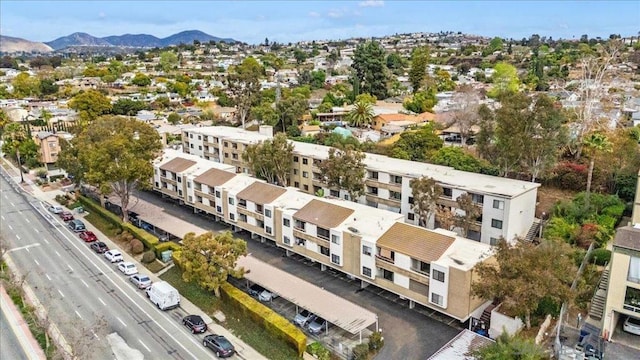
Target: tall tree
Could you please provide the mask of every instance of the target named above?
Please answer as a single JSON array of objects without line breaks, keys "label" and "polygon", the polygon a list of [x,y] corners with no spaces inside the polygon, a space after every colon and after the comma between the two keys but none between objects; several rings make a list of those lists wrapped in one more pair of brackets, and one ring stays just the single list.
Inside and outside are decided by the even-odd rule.
[{"label": "tall tree", "polygon": [[456,104],[455,110],[452,111],[447,123],[448,126],[454,125],[458,127],[461,138],[461,144],[465,147],[467,141],[473,134],[472,129],[479,121],[480,94],[475,89],[470,86],[463,86],[454,94],[452,100],[454,104]]},{"label": "tall tree", "polygon": [[358,45],[354,53],[352,66],[355,71],[355,76],[359,84],[359,90],[364,93],[368,93],[379,99],[385,99],[387,96],[387,91],[388,69],[386,68],[385,53],[384,49],[379,42],[373,41],[369,41],[364,44]]},{"label": "tall tree", "polygon": [[443,193],[443,189],[433,178],[425,177],[410,180],[410,185],[412,192],[413,202],[412,209],[418,216],[418,226],[427,227],[432,217],[435,215],[437,207],[437,201]]},{"label": "tall tree", "polygon": [[510,336],[507,332],[503,332],[495,341],[474,351],[473,353],[474,359],[481,360],[505,360],[510,359],[533,360],[548,360],[549,357],[542,346],[537,344],[531,339],[524,338],[520,335]]},{"label": "tall tree", "polygon": [[25,72],[22,72],[15,77],[12,82],[13,88],[13,95],[19,98],[26,97],[37,97],[40,93],[40,81],[36,76],[32,76]]},{"label": "tall tree", "polygon": [[414,161],[427,161],[436,151],[442,147],[444,142],[436,133],[435,128],[430,124],[428,124],[417,130],[404,132],[400,135],[400,139],[393,145],[390,152],[390,156],[396,158]]},{"label": "tall tree", "polygon": [[110,100],[100,92],[96,90],[88,90],[73,97],[69,103],[69,107],[78,113],[80,127],[85,127],[90,123],[96,120],[100,115],[109,114],[112,110],[112,106]]},{"label": "tall tree", "polygon": [[276,106],[276,110],[280,124],[282,127],[283,131],[287,131],[293,127],[297,128],[300,120],[308,108],[308,101],[304,97],[291,95],[286,97],[278,102]]},{"label": "tall tree", "polygon": [[412,86],[412,92],[415,94],[421,89],[425,82],[427,76],[426,69],[428,63],[429,53],[429,49],[426,47],[419,47],[412,50],[411,60],[411,64],[409,72],[409,81]]},{"label": "tall tree", "polygon": [[247,246],[245,241],[241,239],[235,238],[231,232],[228,231],[214,235],[211,231],[197,236],[193,233],[186,234],[182,242],[183,243],[180,253],[180,264],[183,270],[182,277],[185,282],[194,282],[204,289],[209,291],[213,291],[216,297],[220,296],[220,287],[227,279],[229,275],[240,278],[246,272],[244,268],[236,268],[238,258],[247,254]]},{"label": "tall tree", "polygon": [[243,160],[249,164],[254,174],[272,184],[277,184],[281,186],[288,186],[288,178],[291,171],[294,145],[288,141],[285,133],[278,133],[272,138],[256,144],[252,144],[247,147],[242,155]]},{"label": "tall tree", "polygon": [[491,78],[492,78],[493,87],[488,91],[487,95],[496,99],[506,93],[513,93],[518,91],[520,86],[520,81],[518,77],[517,70],[513,65],[504,62],[500,62],[494,66],[494,72]]},{"label": "tall tree", "polygon": [[263,68],[254,57],[246,57],[241,64],[232,69],[229,74],[227,81],[228,89],[237,107],[237,112],[243,128],[245,128],[245,122],[250,112],[251,107],[259,95],[260,87],[260,78],[264,72]]},{"label": "tall tree", "polygon": [[456,199],[457,204],[457,208],[462,212],[456,212],[456,223],[463,230],[462,236],[467,237],[470,227],[476,222],[478,217],[482,214],[482,207],[477,204],[473,201],[473,196],[465,192]]},{"label": "tall tree", "polygon": [[431,112],[438,101],[436,95],[437,92],[435,87],[432,86],[416,93],[412,96],[405,99],[403,103],[403,107],[408,110],[412,112],[417,113]]},{"label": "tall tree", "polygon": [[366,157],[364,153],[355,149],[349,144],[342,149],[332,148],[329,151],[329,157],[321,162],[320,167],[325,177],[327,185],[330,187],[346,190],[349,194],[350,199],[355,202],[364,194],[364,178],[366,170],[363,161]]},{"label": "tall tree", "polygon": [[137,101],[127,98],[119,98],[112,106],[112,110],[113,114],[118,115],[135,116],[139,111],[144,110],[148,110],[148,104],[142,101]]},{"label": "tall tree", "polygon": [[527,329],[531,327],[531,314],[536,310],[543,299],[549,300],[559,304],[572,299],[571,283],[576,269],[570,249],[565,243],[558,241],[545,241],[537,246],[529,242],[518,240],[514,246],[510,246],[505,240],[501,240],[495,247],[495,256],[497,264],[486,262],[479,263],[474,270],[482,280],[472,284],[472,291],[474,295],[485,299],[494,299],[501,303],[504,310],[524,318]]},{"label": "tall tree", "polygon": [[[65,150],[71,154],[60,156],[64,159],[79,163],[85,172],[81,175],[83,181],[98,188],[102,195],[115,194],[121,202],[123,222],[128,222],[128,210],[131,193],[135,190],[149,187],[149,180],[153,175],[153,166],[151,162],[158,154],[162,147],[160,137],[153,127],[134,119],[126,117],[100,117],[89,126],[82,129],[71,141],[71,146]],[[61,163],[63,169],[77,170],[77,164]]]},{"label": "tall tree", "polygon": [[588,154],[590,159],[586,187],[585,200],[586,208],[589,208],[589,196],[591,191],[591,187],[596,156],[601,153],[607,153],[612,151],[612,145],[606,135],[600,132],[593,132],[584,138],[584,143],[585,149]]},{"label": "tall tree", "polygon": [[162,70],[166,73],[167,73],[175,67],[178,63],[178,57],[174,52],[170,51],[165,51],[160,54],[159,64]]},{"label": "tall tree", "polygon": [[353,109],[348,113],[346,117],[349,122],[351,126],[358,127],[364,127],[369,125],[373,121],[374,114],[372,106],[369,102],[361,100],[361,101],[355,103]]}]

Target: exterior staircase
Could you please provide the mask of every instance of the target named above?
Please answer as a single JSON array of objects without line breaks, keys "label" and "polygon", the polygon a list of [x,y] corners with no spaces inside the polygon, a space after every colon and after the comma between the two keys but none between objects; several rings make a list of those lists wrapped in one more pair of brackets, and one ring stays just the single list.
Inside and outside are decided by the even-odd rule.
[{"label": "exterior staircase", "polygon": [[497,306],[495,304],[491,304],[486,308],[485,308],[480,318],[480,322],[485,324],[485,328],[486,330],[490,329],[491,314],[492,310]]},{"label": "exterior staircase", "polygon": [[527,242],[534,242],[538,237],[540,231],[541,221],[541,220],[536,218],[525,236],[524,240]]},{"label": "exterior staircase", "polygon": [[592,299],[589,310],[589,315],[592,319],[600,321],[604,315],[606,298],[607,290],[609,279],[609,268],[605,268],[602,274],[595,293]]}]

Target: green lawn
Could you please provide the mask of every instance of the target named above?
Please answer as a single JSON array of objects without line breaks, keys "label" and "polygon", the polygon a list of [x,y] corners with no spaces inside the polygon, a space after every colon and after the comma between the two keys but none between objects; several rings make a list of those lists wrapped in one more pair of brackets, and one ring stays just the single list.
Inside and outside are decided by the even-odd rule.
[{"label": "green lawn", "polygon": [[211,293],[202,289],[197,285],[189,283],[185,283],[182,279],[181,270],[175,266],[159,277],[168,282],[173,286],[186,298],[210,316],[214,314],[216,310],[221,310],[225,314],[226,322],[222,325],[231,330],[234,334],[267,358],[274,360],[283,360],[298,359],[297,353],[289,344],[282,340],[271,336],[262,326],[246,316],[229,304],[223,302]]}]

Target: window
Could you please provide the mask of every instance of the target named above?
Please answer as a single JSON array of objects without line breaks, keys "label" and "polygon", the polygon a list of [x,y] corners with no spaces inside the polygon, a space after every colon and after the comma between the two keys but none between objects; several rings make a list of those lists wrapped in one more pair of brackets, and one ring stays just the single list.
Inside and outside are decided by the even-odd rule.
[{"label": "window", "polygon": [[308,163],[308,159],[307,158],[303,158],[303,165],[307,165]]},{"label": "window", "polygon": [[335,244],[340,245],[340,237],[336,235],[331,235],[331,242]]},{"label": "window", "polygon": [[193,203],[193,198],[190,194],[188,197],[188,201],[192,203]]},{"label": "window", "polygon": [[198,146],[198,149],[201,150],[202,150],[202,146]]},{"label": "window", "polygon": [[332,263],[340,265],[340,256],[336,255],[337,254],[332,254],[331,257],[331,261]]},{"label": "window", "polygon": [[223,213],[222,208],[221,206],[217,206],[216,209],[217,212],[221,214]]},{"label": "window", "polygon": [[438,305],[442,306],[443,302],[443,296],[440,295],[435,293],[432,293],[431,296],[431,302]]},{"label": "window", "polygon": [[309,189],[309,187],[306,183],[304,186],[303,184],[303,189],[304,191],[308,191]]},{"label": "window", "polygon": [[296,237],[295,240],[296,245],[303,246],[305,246],[306,242],[306,241],[307,240],[303,239]]},{"label": "window", "polygon": [[189,134],[189,138],[193,139],[193,134]]},{"label": "window", "polygon": [[203,203],[203,198],[200,196],[196,196],[196,202],[201,203]]},{"label": "window", "polygon": [[294,156],[293,159],[293,161],[297,163],[298,161],[299,163],[299,157],[298,156]]},{"label": "window", "polygon": [[224,147],[229,147],[229,144],[226,140],[224,143]]},{"label": "window", "polygon": [[503,223],[501,220],[493,219],[491,221],[491,225],[493,228],[502,229]]},{"label": "window", "polygon": [[266,226],[265,229],[266,233],[268,234],[272,234],[272,228],[270,226]]},{"label": "window", "polygon": [[294,227],[299,230],[304,231],[305,231],[306,227],[306,222],[298,220],[295,220]]},{"label": "window", "polygon": [[381,269],[381,274],[384,279],[391,281],[393,281],[394,277],[394,273],[391,271],[385,269]]},{"label": "window", "polygon": [[187,188],[191,188],[191,182],[187,182]]},{"label": "window", "polygon": [[322,246],[318,245],[320,246],[318,246],[321,254],[327,256],[329,256],[330,253],[329,248]]},{"label": "window", "polygon": [[504,208],[504,201],[498,200],[493,200],[493,207],[494,209],[498,209],[503,210]]},{"label": "window", "polygon": [[290,219],[284,218],[283,221],[283,226],[288,227],[290,227]]},{"label": "window", "polygon": [[483,204],[484,200],[484,196],[479,194],[470,193],[471,197],[472,197],[472,201],[477,204]]},{"label": "window", "polygon": [[330,232],[328,229],[320,228],[322,227],[317,227],[317,237],[320,238],[324,239],[329,240],[330,236]]},{"label": "window", "polygon": [[430,263],[425,262],[415,259],[411,258],[412,263],[411,268],[414,271],[426,274],[426,275],[430,274]]},{"label": "window", "polygon": [[300,186],[299,182],[295,181],[294,183],[294,187],[299,188]]},{"label": "window", "polygon": [[378,172],[374,171],[370,171],[368,175],[369,178],[374,180],[378,180]]},{"label": "window", "polygon": [[182,180],[181,176],[177,176],[177,182],[180,183],[182,182]]},{"label": "window", "polygon": [[401,176],[391,175],[390,178],[390,183],[395,184],[402,184],[402,178]]},{"label": "window", "polygon": [[408,220],[413,221],[415,220],[415,214],[413,213],[409,213],[407,214]]},{"label": "window", "polygon": [[495,246],[499,241],[499,239],[497,238],[491,237],[490,240],[490,245]]},{"label": "window", "polygon": [[640,283],[640,258],[632,256],[631,255],[628,273],[627,280],[631,282]]},{"label": "window", "polygon": [[298,170],[297,169],[293,169],[293,173],[294,175],[298,175]]},{"label": "window", "polygon": [[224,155],[225,158],[228,158],[229,156],[229,154],[225,152]]},{"label": "window", "polygon": [[256,204],[255,207],[255,212],[258,213],[262,214],[263,212],[263,205],[259,204]]},{"label": "window", "polygon": [[230,205],[234,205],[235,201],[234,203],[234,198],[228,198],[228,202]]},{"label": "window", "polygon": [[394,200],[400,201],[401,199],[401,193],[399,192],[393,191],[389,191],[389,199]]},{"label": "window", "polygon": [[182,196],[182,190],[178,190],[178,195],[181,196]]},{"label": "window", "polygon": [[330,190],[330,196],[334,197],[339,198],[339,191],[337,190]]},{"label": "window", "polygon": [[362,269],[362,273],[363,275],[368,277],[372,277],[372,272],[371,268],[365,267],[363,265]]},{"label": "window", "polygon": [[215,195],[217,198],[221,198],[221,192],[219,191],[215,191]]},{"label": "window", "polygon": [[367,193],[373,195],[378,195],[378,189],[377,187],[373,187],[367,186]]},{"label": "window", "polygon": [[193,149],[194,147],[194,145],[192,144],[190,144],[190,148]]},{"label": "window", "polygon": [[239,214],[239,221],[246,222],[247,222],[247,216],[244,214]]},{"label": "window", "polygon": [[232,146],[233,149],[237,149],[238,148],[237,143],[233,143]]},{"label": "window", "polygon": [[230,220],[235,221],[235,214],[231,213],[230,215],[229,213]]},{"label": "window", "polygon": [[445,273],[434,269],[433,272],[433,276],[432,274],[433,279],[438,281],[440,282],[444,282],[445,280]]},{"label": "window", "polygon": [[303,178],[308,178],[309,176],[308,172],[307,171],[303,171],[302,176],[303,174]]},{"label": "window", "polygon": [[291,241],[289,237],[288,236],[284,236],[283,239],[283,243],[287,245],[290,245],[291,243]]},{"label": "window", "polygon": [[232,159],[237,160],[238,158],[238,154],[234,153],[232,155]]},{"label": "window", "polygon": [[414,199],[413,197],[409,197],[408,199],[408,203],[411,205],[415,204],[414,203]]},{"label": "window", "polygon": [[265,209],[264,212],[265,217],[270,218],[271,218],[272,214],[270,209]]},{"label": "window", "polygon": [[247,203],[245,199],[238,199],[238,207],[246,208],[247,207]]},{"label": "window", "polygon": [[198,140],[202,140],[202,139],[201,135],[198,135],[197,138]]},{"label": "window", "polygon": [[372,248],[368,246],[364,245],[363,244],[362,251],[362,252],[364,255],[371,256],[372,252]]},{"label": "window", "polygon": [[450,188],[443,187],[443,197],[451,199],[452,197],[452,189]]}]

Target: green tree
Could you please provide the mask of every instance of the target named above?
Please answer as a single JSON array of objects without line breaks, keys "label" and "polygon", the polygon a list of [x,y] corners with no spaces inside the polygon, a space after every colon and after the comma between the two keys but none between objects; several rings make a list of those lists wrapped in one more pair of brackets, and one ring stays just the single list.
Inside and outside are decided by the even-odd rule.
[{"label": "green tree", "polygon": [[533,340],[525,338],[519,335],[510,336],[507,332],[503,332],[495,341],[488,345],[481,347],[473,352],[474,359],[481,360],[510,360],[514,359],[525,360],[548,360],[549,357],[542,346],[536,344]]},{"label": "green tree", "polygon": [[288,141],[285,133],[278,133],[272,138],[256,144],[252,144],[247,147],[242,155],[243,160],[248,163],[253,172],[256,176],[265,180],[269,183],[284,186],[288,186],[288,177],[291,171],[294,145]]},{"label": "green tree", "polygon": [[431,112],[433,108],[437,103],[436,93],[436,89],[432,87],[416,93],[410,98],[405,99],[403,103],[404,108],[415,113]]},{"label": "green tree", "polygon": [[413,200],[412,209],[418,216],[418,225],[420,226],[427,227],[431,219],[435,215],[437,208],[437,201],[443,193],[443,189],[433,178],[425,177],[424,176],[410,181],[410,188],[411,186]]},{"label": "green tree", "polygon": [[167,73],[175,67],[178,63],[178,56],[173,52],[169,51],[165,51],[160,54],[159,64],[163,72]]},{"label": "green tree", "polygon": [[324,87],[326,78],[326,74],[324,71],[320,70],[321,71],[314,71],[310,72],[311,78],[310,84],[312,89],[320,89]]},{"label": "green tree", "polygon": [[182,276],[183,280],[187,282],[194,282],[204,289],[209,291],[213,291],[216,297],[220,297],[220,286],[227,281],[229,275],[239,278],[243,276],[245,272],[244,268],[236,268],[238,258],[247,254],[247,246],[245,241],[241,239],[235,238],[231,232],[228,231],[214,235],[211,231],[197,236],[193,233],[186,234],[182,242],[183,244],[180,252],[181,266],[183,271]]},{"label": "green tree", "polygon": [[146,75],[141,73],[137,73],[131,81],[132,84],[141,87],[145,87],[151,85],[151,79]]},{"label": "green tree", "polygon": [[355,102],[353,109],[348,113],[346,117],[349,122],[351,126],[357,127],[361,127],[368,126],[372,122],[374,115],[373,109],[370,103],[365,101]]},{"label": "green tree", "polygon": [[394,75],[395,74],[399,76],[404,67],[404,60],[400,54],[396,52],[394,52],[389,54],[386,58],[386,67],[393,71]]},{"label": "green tree", "polygon": [[[160,137],[154,128],[131,117],[99,117],[89,126],[82,129],[71,141],[71,146],[66,149],[70,154],[61,157],[81,164],[81,168],[85,170],[84,174],[80,174],[81,180],[99,189],[100,193],[104,195],[113,194],[118,197],[122,206],[122,215],[124,223],[128,221],[128,210],[131,193],[137,189],[143,189],[148,188],[150,184],[149,180],[153,175],[153,166],[151,162],[162,148]],[[78,165],[63,162],[59,164],[63,169],[78,170]]]},{"label": "green tree", "polygon": [[279,126],[282,126],[283,131],[287,131],[288,127],[293,127],[297,128],[299,120],[301,120],[308,107],[308,102],[305,98],[298,96],[289,96],[277,102],[276,109],[279,119]]},{"label": "green tree", "polygon": [[100,116],[111,113],[112,109],[110,100],[100,92],[96,90],[88,90],[88,91],[80,93],[72,98],[69,103],[69,107],[78,113],[79,120],[79,124],[84,127],[96,120]]},{"label": "green tree", "polygon": [[29,136],[27,132],[26,128],[19,123],[15,122],[8,122],[3,126],[2,141],[3,139],[2,148],[2,152],[16,159],[16,154],[21,145],[29,139]]},{"label": "green tree", "polygon": [[527,328],[531,328],[531,315],[544,298],[558,304],[572,299],[573,295],[570,288],[576,267],[571,255],[572,251],[567,245],[559,241],[544,241],[537,246],[532,243],[519,240],[511,247],[505,240],[501,240],[495,247],[495,256],[497,264],[486,262],[479,263],[474,270],[482,280],[472,284],[472,291],[474,295],[486,299],[494,299],[502,304],[501,310],[523,317]]},{"label": "green tree", "polygon": [[172,91],[178,94],[182,97],[186,97],[189,93],[190,92],[190,88],[189,84],[181,81],[176,81],[168,84],[168,88]]},{"label": "green tree", "polygon": [[299,65],[305,62],[308,56],[308,54],[304,51],[298,48],[297,47],[294,51],[293,56],[296,61],[297,64]]},{"label": "green tree", "polygon": [[264,72],[263,67],[252,57],[246,57],[241,64],[232,69],[228,76],[227,83],[229,92],[237,107],[237,112],[243,128],[245,128],[245,121],[250,113],[251,107],[259,94],[260,88],[260,84],[259,80]]},{"label": "green tree", "polygon": [[493,98],[497,98],[503,94],[508,93],[513,93],[518,91],[520,86],[520,81],[518,77],[517,70],[513,65],[504,62],[500,62],[494,66],[494,72],[491,78],[492,78],[493,87],[488,91],[487,95]]},{"label": "green tree", "polygon": [[13,88],[13,95],[19,98],[26,97],[37,97],[40,93],[40,81],[36,76],[32,76],[25,72],[22,72],[15,77],[12,82]]},{"label": "green tree", "polygon": [[451,79],[449,72],[441,69],[436,70],[436,76],[437,90],[442,92],[443,91],[451,91],[455,90],[456,86],[455,82]]},{"label": "green tree", "polygon": [[591,186],[596,156],[600,153],[610,153],[612,150],[612,145],[607,136],[600,132],[592,132],[585,137],[583,141],[585,149],[590,158],[585,197],[586,208],[589,208],[589,197],[591,190]]},{"label": "green tree", "polygon": [[181,116],[178,114],[174,112],[173,112],[168,115],[167,120],[170,124],[175,125],[179,124],[182,120]]},{"label": "green tree", "polygon": [[485,168],[481,160],[478,159],[460,147],[454,146],[446,146],[448,147],[443,147],[436,151],[430,159],[433,164],[448,166],[452,167],[457,170],[479,173]]},{"label": "green tree", "polygon": [[268,102],[263,102],[256,106],[252,106],[250,113],[251,113],[252,118],[258,120],[262,124],[273,126],[278,125],[279,117],[278,113],[272,104]]},{"label": "green tree", "polygon": [[415,94],[421,89],[425,82],[427,76],[426,69],[428,63],[429,55],[429,49],[426,47],[420,47],[414,49],[411,56],[411,66],[409,72],[409,81],[412,87],[412,92]]},{"label": "green tree", "polygon": [[385,99],[387,96],[387,89],[386,85],[388,80],[384,49],[379,42],[369,41],[364,44],[358,45],[354,53],[352,67],[355,71],[355,79],[358,82],[360,91],[368,93],[379,99]]},{"label": "green tree", "polygon": [[0,109],[0,135],[2,135],[4,131],[6,126],[8,126],[11,122],[10,118],[4,110],[5,109]]},{"label": "green tree", "polygon": [[462,230],[462,236],[467,237],[470,227],[477,222],[477,218],[482,214],[482,207],[474,202],[472,195],[465,193],[456,198],[457,208],[463,212],[455,215],[457,224]]},{"label": "green tree", "polygon": [[146,103],[141,101],[137,101],[127,98],[120,98],[113,104],[112,109],[113,114],[118,115],[135,116],[139,111],[149,109]]},{"label": "green tree", "polygon": [[57,94],[59,89],[59,86],[55,84],[54,80],[48,79],[43,79],[40,81],[39,88],[39,93],[44,96],[53,95]]},{"label": "green tree", "polygon": [[428,160],[438,149],[442,148],[444,142],[436,133],[434,128],[430,123],[416,130],[403,132],[391,149],[391,157],[414,161],[419,161],[423,162]]},{"label": "green tree", "polygon": [[352,146],[348,145],[342,149],[334,148],[329,149],[329,157],[320,163],[320,168],[325,177],[327,185],[331,188],[343,189],[348,192],[350,200],[356,202],[360,196],[364,195],[364,178],[366,170],[363,161],[366,156],[364,153],[355,149]]},{"label": "green tree", "polygon": [[367,93],[361,93],[355,97],[355,99],[354,103],[364,102],[369,104],[373,106],[377,103],[377,98]]}]

